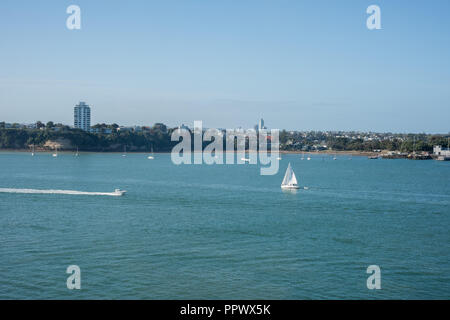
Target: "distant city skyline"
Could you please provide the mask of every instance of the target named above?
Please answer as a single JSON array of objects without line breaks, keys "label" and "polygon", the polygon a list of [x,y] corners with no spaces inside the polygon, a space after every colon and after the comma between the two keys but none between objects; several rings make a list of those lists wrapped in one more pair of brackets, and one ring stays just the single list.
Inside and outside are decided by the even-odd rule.
[{"label": "distant city skyline", "polygon": [[130,6],[123,3],[80,0],[76,3],[81,9],[81,30],[67,30],[66,23],[68,1],[29,2],[18,0],[0,2],[0,34],[5,50],[0,50],[0,121],[26,123],[53,121],[71,125],[73,121],[73,105],[84,100],[95,110],[90,123],[116,123],[127,126],[151,124],[161,122],[173,127],[185,124],[192,127],[194,120],[202,120],[205,126],[212,128],[253,128],[257,119],[264,118],[270,128],[297,130],[449,133],[450,128],[450,42],[449,1],[376,1],[381,8],[382,30],[368,30],[366,26],[366,9],[374,1],[268,1],[264,0],[189,2],[179,0],[150,2],[137,0]]}]

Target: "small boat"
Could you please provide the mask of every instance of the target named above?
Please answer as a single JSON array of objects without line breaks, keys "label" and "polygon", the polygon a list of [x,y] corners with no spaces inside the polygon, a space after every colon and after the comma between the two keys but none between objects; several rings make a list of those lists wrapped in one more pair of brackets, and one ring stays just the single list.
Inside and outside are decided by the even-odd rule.
[{"label": "small boat", "polygon": [[53,157],[58,157],[58,150],[56,145],[55,148],[55,153],[52,154]]},{"label": "small boat", "polygon": [[301,160],[304,160],[304,153],[302,153],[302,155]]},{"label": "small boat", "polygon": [[151,160],[154,159],[153,150],[153,145],[151,148],[151,156],[150,154],[147,158]]},{"label": "small boat", "polygon": [[35,147],[33,143],[31,156],[34,156],[35,154]]},{"label": "small boat", "polygon": [[336,153],[333,158],[333,160],[337,160],[337,158]]},{"label": "small boat", "polygon": [[240,159],[245,162],[249,162],[251,160],[249,159],[244,157]]},{"label": "small boat", "polygon": [[78,146],[77,149],[75,156],[79,156]]},{"label": "small boat", "polygon": [[307,157],[307,160],[311,160],[311,157]]},{"label": "small boat", "polygon": [[126,192],[126,190],[115,189],[114,194],[119,196],[123,196]]},{"label": "small boat", "polygon": [[379,156],[369,156],[368,159],[379,159]]},{"label": "small boat", "polygon": [[283,180],[281,186],[282,189],[299,189],[299,188],[295,174],[291,167],[290,163],[289,163]]},{"label": "small boat", "polygon": [[124,154],[123,152],[122,157],[126,157],[126,146],[124,146]]}]

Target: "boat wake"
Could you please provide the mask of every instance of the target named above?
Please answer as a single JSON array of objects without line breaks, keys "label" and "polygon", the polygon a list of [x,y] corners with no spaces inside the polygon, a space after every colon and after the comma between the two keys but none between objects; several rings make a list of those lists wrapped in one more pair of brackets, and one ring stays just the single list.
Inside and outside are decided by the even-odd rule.
[{"label": "boat wake", "polygon": [[4,188],[0,188],[0,193],[9,193],[32,194],[59,194],[76,195],[80,195],[103,196],[122,196],[125,192],[125,191],[117,189],[113,192],[90,192],[70,190],[55,190],[51,189],[47,190],[33,189],[24,189]]}]

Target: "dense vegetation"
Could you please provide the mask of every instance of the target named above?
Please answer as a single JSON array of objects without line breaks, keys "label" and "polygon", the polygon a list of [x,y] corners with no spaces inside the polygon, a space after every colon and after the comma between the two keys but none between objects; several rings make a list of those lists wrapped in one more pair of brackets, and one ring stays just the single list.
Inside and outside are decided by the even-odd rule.
[{"label": "dense vegetation", "polygon": [[158,128],[152,128],[148,131],[136,132],[127,131],[121,132],[114,131],[110,134],[96,133],[89,133],[81,130],[62,127],[56,132],[49,128],[43,130],[37,129],[0,129],[0,148],[7,149],[27,149],[32,145],[42,149],[47,141],[59,141],[63,140],[70,141],[72,149],[77,148],[81,151],[123,151],[126,145],[127,151],[150,151],[152,147],[155,152],[170,151],[175,143],[170,141],[171,130],[162,130]]},{"label": "dense vegetation", "polygon": [[280,149],[286,150],[299,151],[324,150],[326,149],[340,151],[364,151],[383,150],[407,152],[420,151],[432,152],[434,145],[447,146],[449,135],[410,134],[374,133],[335,132],[288,132],[284,130],[280,132]]}]

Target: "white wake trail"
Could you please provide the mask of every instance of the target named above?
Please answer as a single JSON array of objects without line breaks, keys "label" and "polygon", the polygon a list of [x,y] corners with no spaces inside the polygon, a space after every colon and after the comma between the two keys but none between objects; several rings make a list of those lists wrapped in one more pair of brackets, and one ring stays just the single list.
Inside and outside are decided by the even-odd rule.
[{"label": "white wake trail", "polygon": [[0,188],[0,193],[10,193],[33,194],[58,194],[77,195],[81,195],[104,196],[122,196],[124,192],[120,191],[110,192],[90,192],[70,190],[55,190],[51,189],[47,190],[31,189],[24,189],[4,188]]}]

